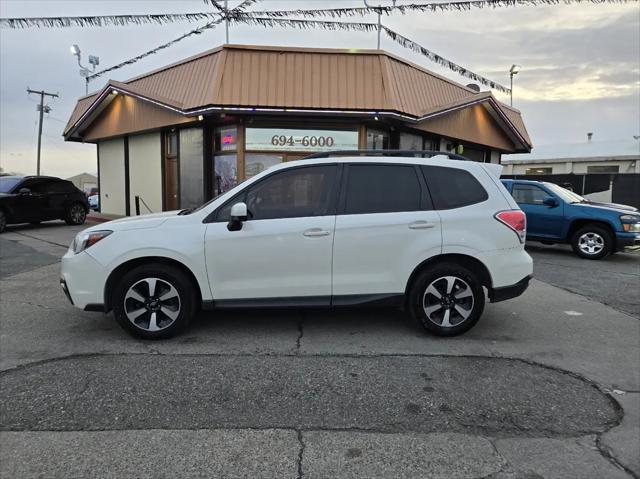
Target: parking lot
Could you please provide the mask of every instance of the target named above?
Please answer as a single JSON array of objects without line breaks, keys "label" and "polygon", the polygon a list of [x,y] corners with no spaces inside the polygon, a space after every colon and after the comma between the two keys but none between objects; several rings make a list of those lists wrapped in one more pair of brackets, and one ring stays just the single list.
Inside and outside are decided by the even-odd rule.
[{"label": "parking lot", "polygon": [[385,310],[202,312],[189,330],[173,340],[151,342],[133,339],[118,327],[111,316],[73,309],[58,287],[59,259],[79,228],[53,223],[11,227],[0,238],[0,361],[1,425],[0,472],[3,477],[131,477],[374,478],[407,477],[520,479],[529,478],[624,478],[640,476],[640,254],[617,254],[601,262],[578,259],[564,246],[529,245],[536,278],[523,296],[511,301],[487,305],[483,318],[468,334],[450,339],[430,336],[400,312]]}]

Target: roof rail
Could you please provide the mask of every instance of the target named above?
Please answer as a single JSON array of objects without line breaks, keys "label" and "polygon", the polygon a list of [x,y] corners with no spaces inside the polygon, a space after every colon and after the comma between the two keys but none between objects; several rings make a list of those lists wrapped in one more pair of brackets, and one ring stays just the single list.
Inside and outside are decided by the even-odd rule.
[{"label": "roof rail", "polygon": [[454,153],[432,150],[403,150],[381,149],[358,149],[354,150],[341,150],[317,153],[306,156],[302,159],[308,159],[329,158],[335,156],[360,156],[364,155],[369,156],[388,156],[411,157],[419,157],[428,158],[439,155],[443,155],[455,160],[472,161],[468,158]]}]

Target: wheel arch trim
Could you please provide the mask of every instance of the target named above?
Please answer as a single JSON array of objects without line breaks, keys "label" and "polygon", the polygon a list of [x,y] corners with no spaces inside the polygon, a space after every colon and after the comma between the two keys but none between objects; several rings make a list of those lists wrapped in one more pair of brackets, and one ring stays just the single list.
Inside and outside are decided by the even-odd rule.
[{"label": "wheel arch trim", "polygon": [[411,286],[416,277],[425,269],[436,264],[449,262],[458,264],[469,269],[473,272],[479,275],[482,285],[491,290],[493,286],[492,278],[488,268],[484,263],[477,258],[466,254],[456,253],[446,253],[434,256],[425,260],[415,267],[408,279],[405,288],[405,297],[408,297]]},{"label": "wheel arch trim", "polygon": [[189,277],[195,288],[198,297],[197,304],[200,304],[206,297],[202,290],[202,286],[193,272],[185,263],[171,257],[159,255],[150,255],[132,258],[119,263],[116,267],[112,268],[105,282],[103,295],[104,299],[104,311],[107,312],[112,309],[111,299],[111,295],[114,286],[121,277],[132,269],[139,266],[151,264],[160,264],[171,265],[181,270]]}]

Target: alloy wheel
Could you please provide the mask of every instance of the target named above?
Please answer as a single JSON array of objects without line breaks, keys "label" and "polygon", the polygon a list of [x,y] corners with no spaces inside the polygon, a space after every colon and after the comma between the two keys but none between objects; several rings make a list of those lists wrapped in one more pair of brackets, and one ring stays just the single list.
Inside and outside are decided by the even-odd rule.
[{"label": "alloy wheel", "polygon": [[423,296],[423,309],[427,319],[438,326],[445,328],[451,328],[459,325],[468,319],[473,310],[474,304],[474,295],[472,290],[468,283],[459,277],[453,276],[443,276],[430,283]]},{"label": "alloy wheel", "polygon": [[71,220],[76,224],[82,224],[84,221],[86,214],[84,207],[78,204],[72,206],[70,213]]},{"label": "alloy wheel", "polygon": [[603,237],[597,233],[593,232],[587,232],[580,236],[578,240],[578,247],[584,254],[589,255],[596,255],[602,252],[605,246],[605,242]]},{"label": "alloy wheel", "polygon": [[166,280],[154,277],[140,279],[128,289],[124,299],[124,312],[130,322],[139,329],[152,332],[164,330],[173,324],[180,314],[181,306],[180,295],[174,286]]}]

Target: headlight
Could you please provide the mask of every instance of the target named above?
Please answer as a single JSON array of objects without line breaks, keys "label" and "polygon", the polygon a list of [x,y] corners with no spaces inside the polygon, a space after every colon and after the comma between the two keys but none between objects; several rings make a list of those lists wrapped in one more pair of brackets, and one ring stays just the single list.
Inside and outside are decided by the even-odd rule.
[{"label": "headlight", "polygon": [[109,230],[101,230],[103,231],[83,232],[79,233],[75,238],[71,246],[71,248],[75,254],[77,254],[85,250],[98,242],[106,237],[113,232]]},{"label": "headlight", "polygon": [[640,232],[640,215],[623,215],[619,217],[622,224],[623,230],[626,232]]}]

